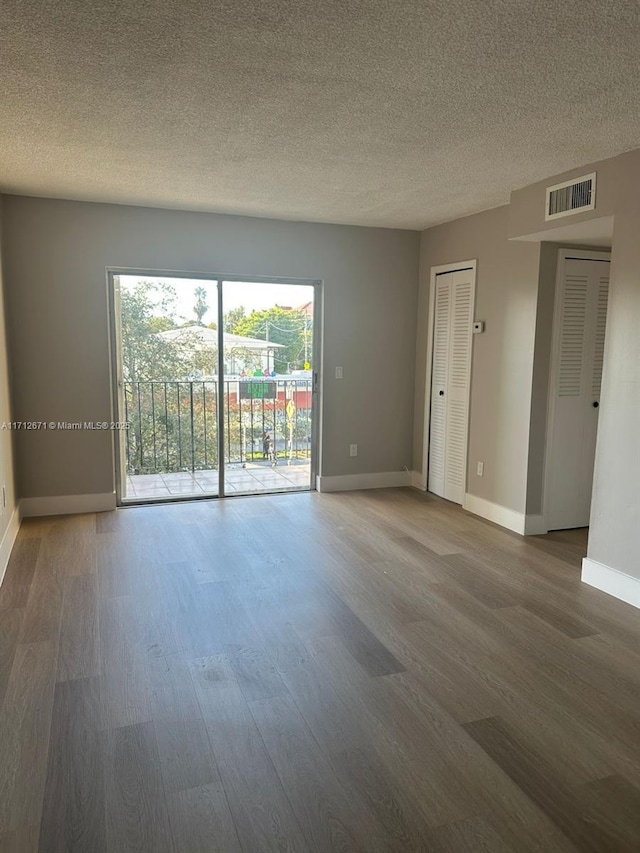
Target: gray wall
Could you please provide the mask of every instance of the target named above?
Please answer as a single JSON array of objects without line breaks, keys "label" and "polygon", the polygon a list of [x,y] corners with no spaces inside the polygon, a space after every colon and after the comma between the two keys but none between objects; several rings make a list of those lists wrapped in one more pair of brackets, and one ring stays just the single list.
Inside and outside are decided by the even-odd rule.
[{"label": "gray wall", "polygon": [[[2,429],[1,425],[12,421],[12,415],[10,402],[8,369],[7,364],[7,345],[5,329],[4,295],[3,276],[3,249],[5,244],[3,230],[3,199],[0,195],[0,489],[4,485],[6,492],[6,503],[4,507],[0,497],[0,542],[3,539],[16,506],[13,466],[13,433],[7,429]],[[0,578],[2,574],[2,566],[0,566]]]},{"label": "gray wall", "polygon": [[640,184],[640,149],[597,164],[550,178],[543,182],[514,193],[511,201],[509,230],[513,237],[523,236],[545,229],[551,233],[551,223],[544,225],[544,187],[593,170],[597,171],[597,208],[591,214],[582,214],[581,219],[613,214],[615,219],[602,389],[594,477],[588,557],[592,560],[636,578],[640,578],[640,202],[637,189]]},{"label": "gray wall", "polygon": [[526,509],[528,514],[534,515],[542,513],[543,494],[550,363],[551,359],[555,289],[559,245],[552,243],[541,243],[540,256],[532,385],[531,414],[529,432],[529,444]]},{"label": "gray wall", "polygon": [[[416,287],[420,241],[417,232],[315,224],[9,196],[5,197],[5,255],[8,321],[11,345],[15,416],[20,419],[77,421],[110,419],[110,375],[105,267],[109,266],[315,279],[324,280],[323,445],[321,472],[324,476],[400,470],[411,465],[415,340]],[[75,495],[111,492],[114,486],[111,436],[99,432],[65,433],[38,432],[18,435],[16,462],[20,497]],[[359,457],[350,459],[347,446],[353,441],[359,444]],[[333,380],[335,365],[344,366],[344,381]]]},{"label": "gray wall", "polygon": [[[525,511],[530,410],[540,245],[535,243],[508,242],[507,237],[508,207],[504,206],[424,231],[421,240],[420,282],[417,337],[414,436],[414,469],[421,470],[424,423],[428,307],[430,272],[432,266],[477,259],[476,319],[486,321],[485,333],[473,336],[473,347],[467,492],[521,513]],[[477,477],[477,461],[484,461],[484,477]]]},{"label": "gray wall", "polygon": [[[515,191],[511,195],[509,209],[508,234],[509,238],[517,238],[549,231],[548,241],[554,241],[554,231],[568,225],[575,225],[615,214],[621,196],[624,192],[624,176],[629,169],[635,168],[640,151],[634,151],[606,160],[575,168],[561,175],[549,177],[542,181]],[[547,187],[596,171],[596,209],[556,220],[545,221],[546,193]]]},{"label": "gray wall", "polygon": [[616,212],[612,259],[612,277],[609,297],[603,378],[597,442],[588,555],[590,559],[640,579],[640,202],[637,189],[640,184],[640,161],[635,171],[628,173],[624,194],[620,197]]}]

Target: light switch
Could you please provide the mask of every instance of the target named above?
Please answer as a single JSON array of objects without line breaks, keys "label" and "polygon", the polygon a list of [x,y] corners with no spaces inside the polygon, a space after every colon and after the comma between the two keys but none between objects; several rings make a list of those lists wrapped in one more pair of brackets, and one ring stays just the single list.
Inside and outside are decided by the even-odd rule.
[{"label": "light switch", "polygon": [[338,381],[343,379],[343,367],[339,366],[338,365],[335,369],[335,377]]}]

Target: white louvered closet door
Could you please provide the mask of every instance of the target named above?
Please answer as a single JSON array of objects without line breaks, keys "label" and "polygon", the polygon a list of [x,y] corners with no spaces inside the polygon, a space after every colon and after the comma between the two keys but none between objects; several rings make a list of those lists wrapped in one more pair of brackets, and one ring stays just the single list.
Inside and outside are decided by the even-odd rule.
[{"label": "white louvered closet door", "polygon": [[435,289],[429,454],[429,491],[462,505],[464,495],[466,458],[473,310],[474,270],[461,270],[436,276]]},{"label": "white louvered closet door", "polygon": [[552,385],[552,419],[548,444],[548,476],[545,503],[547,529],[564,529],[588,526],[589,522],[604,350],[609,284],[609,261],[563,258],[558,293]]}]

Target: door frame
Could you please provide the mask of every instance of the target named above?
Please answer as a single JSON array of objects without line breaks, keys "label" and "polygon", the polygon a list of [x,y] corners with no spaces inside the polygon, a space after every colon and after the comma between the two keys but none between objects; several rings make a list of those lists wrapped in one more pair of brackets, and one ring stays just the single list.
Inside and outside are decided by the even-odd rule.
[{"label": "door frame", "polygon": [[[471,304],[471,314],[475,319],[475,310],[477,275],[477,259],[473,259],[455,263],[433,266],[430,269],[427,333],[427,342],[424,415],[423,434],[423,459],[421,477],[421,489],[428,491],[430,437],[431,396],[435,309],[435,290],[437,275],[470,269],[473,273]],[[464,480],[463,491],[466,496],[466,491],[468,475],[468,450],[472,368],[473,354],[473,333],[471,333],[471,343],[468,372],[468,390],[467,415],[465,428],[464,457]]]},{"label": "door frame", "polygon": [[[237,282],[313,286],[313,300],[314,308],[312,354],[314,369],[312,375],[312,412],[310,478],[310,491],[316,490],[321,463],[322,396],[319,391],[322,386],[323,328],[324,306],[324,281],[320,279],[297,278],[273,275],[265,276],[230,274],[134,267],[107,266],[105,267],[109,332],[109,374],[112,421],[118,421],[121,413],[121,349],[119,303],[115,293],[115,276],[148,276],[156,278],[180,278],[218,283],[218,309],[222,303],[223,282]],[[224,494],[224,470],[219,478],[222,494],[214,495],[175,496],[123,502],[122,489],[125,471],[119,431],[113,429],[112,446],[112,468],[114,472],[116,500],[117,507],[199,500],[215,500],[221,497],[236,497]],[[222,431],[218,423],[218,440],[221,446],[224,439],[224,418],[222,418]],[[219,370],[224,354],[219,346],[218,364]],[[224,332],[219,323],[219,340]],[[250,497],[253,495],[237,495],[237,497]]]},{"label": "door frame", "polygon": [[[568,259],[603,261],[611,263],[612,255],[611,250],[595,250],[560,248],[557,255],[551,345],[547,397],[547,413],[545,427],[543,482],[541,513],[545,532],[549,532],[548,517],[548,503],[551,478],[551,459],[550,444],[554,422],[556,406],[557,376],[560,354],[561,278],[564,262]],[[605,328],[605,347],[606,345],[606,326]]]}]

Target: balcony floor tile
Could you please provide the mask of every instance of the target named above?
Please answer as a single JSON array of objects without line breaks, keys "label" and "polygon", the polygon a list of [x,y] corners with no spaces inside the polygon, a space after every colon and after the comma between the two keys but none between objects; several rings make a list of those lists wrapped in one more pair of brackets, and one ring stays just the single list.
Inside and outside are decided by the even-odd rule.
[{"label": "balcony floor tile", "polygon": [[[296,462],[291,465],[283,463],[273,467],[266,462],[248,462],[245,467],[234,467],[225,469],[225,488],[228,493],[237,494],[255,494],[282,491],[296,491],[308,489],[310,485],[310,464],[306,462]],[[209,494],[213,497],[217,496],[218,488],[218,472],[212,469],[193,472],[177,472],[157,474],[127,475],[125,500],[177,497],[200,496]]]}]

